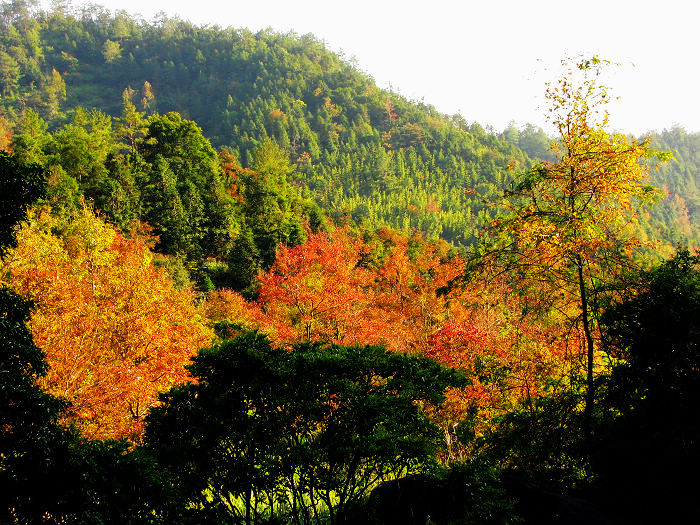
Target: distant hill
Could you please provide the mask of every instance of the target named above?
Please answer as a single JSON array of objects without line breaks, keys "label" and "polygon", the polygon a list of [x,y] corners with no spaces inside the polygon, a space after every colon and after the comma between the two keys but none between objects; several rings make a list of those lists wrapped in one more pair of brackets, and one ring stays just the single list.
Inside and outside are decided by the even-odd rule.
[{"label": "distant hill", "polygon": [[654,183],[668,192],[668,197],[656,206],[652,215],[656,221],[656,225],[662,232],[662,236],[675,244],[690,245],[700,248],[700,133],[689,133],[677,125],[669,130],[651,134],[653,145],[662,151],[672,151],[676,160],[663,165],[651,175]]}]

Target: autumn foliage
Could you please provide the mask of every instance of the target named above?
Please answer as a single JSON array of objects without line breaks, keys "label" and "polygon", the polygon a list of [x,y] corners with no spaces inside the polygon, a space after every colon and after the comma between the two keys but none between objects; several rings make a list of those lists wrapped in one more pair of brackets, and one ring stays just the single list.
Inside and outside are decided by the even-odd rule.
[{"label": "autumn foliage", "polygon": [[345,344],[380,344],[395,352],[426,355],[445,365],[465,371],[472,383],[465,388],[449,390],[442,409],[432,414],[445,432],[448,444],[454,440],[457,422],[472,412],[476,433],[483,432],[491,420],[511,407],[543,394],[570,370],[564,334],[557,338],[555,329],[533,315],[523,313],[525,300],[500,281],[487,282],[479,280],[464,286],[459,280],[464,271],[464,262],[458,257],[449,255],[446,245],[426,242],[420,235],[408,235],[385,229],[365,240],[343,227],[329,233],[310,234],[306,244],[293,247],[280,246],[275,262],[269,271],[258,274],[259,295],[257,301],[249,302],[232,290],[216,290],[207,300],[207,314],[217,323],[228,323],[228,337],[243,329],[257,328],[266,333],[276,344],[289,345],[302,341]]},{"label": "autumn foliage", "polygon": [[36,212],[18,233],[18,247],[3,260],[3,279],[19,293],[31,298],[35,305],[31,319],[31,329],[36,344],[46,352],[49,369],[41,384],[50,392],[71,402],[70,413],[85,435],[92,437],[136,437],[142,429],[142,420],[148,410],[157,400],[157,393],[188,379],[183,367],[196,352],[211,341],[211,335],[193,303],[191,290],[176,290],[170,278],[151,264],[151,253],[145,241],[138,238],[126,239],[85,208],[81,214],[66,226],[60,236],[54,232],[59,225],[46,210]]}]

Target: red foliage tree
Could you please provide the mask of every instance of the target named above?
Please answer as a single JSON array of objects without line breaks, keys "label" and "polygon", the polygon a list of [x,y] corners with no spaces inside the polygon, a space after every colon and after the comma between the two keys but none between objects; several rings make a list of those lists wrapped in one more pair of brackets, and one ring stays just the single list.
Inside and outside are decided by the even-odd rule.
[{"label": "red foliage tree", "polygon": [[358,264],[363,247],[361,241],[355,239],[344,229],[339,229],[330,234],[320,233],[310,235],[306,244],[290,248],[281,245],[275,262],[269,271],[259,274],[260,289],[258,302],[265,315],[264,325],[271,329],[273,339],[279,342],[290,343],[302,340],[309,340],[350,344],[364,342],[362,334],[367,332],[366,325],[371,320],[363,317],[364,311],[372,306],[373,295],[370,286],[372,279],[370,272]]}]

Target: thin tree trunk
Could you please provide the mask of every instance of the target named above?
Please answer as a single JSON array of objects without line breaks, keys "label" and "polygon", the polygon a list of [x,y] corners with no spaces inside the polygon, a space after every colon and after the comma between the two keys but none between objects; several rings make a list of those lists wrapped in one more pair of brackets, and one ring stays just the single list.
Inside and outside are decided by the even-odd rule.
[{"label": "thin tree trunk", "polygon": [[586,343],[587,356],[586,361],[586,392],[584,416],[584,432],[586,443],[590,451],[590,444],[592,436],[592,416],[594,401],[594,380],[593,376],[594,358],[594,342],[590,327],[588,310],[589,308],[586,288],[583,273],[583,263],[581,257],[577,256],[577,265],[580,295],[583,326]]},{"label": "thin tree trunk", "polygon": [[250,485],[247,487],[246,494],[246,514],[245,519],[246,525],[251,525],[251,507],[252,489]]}]

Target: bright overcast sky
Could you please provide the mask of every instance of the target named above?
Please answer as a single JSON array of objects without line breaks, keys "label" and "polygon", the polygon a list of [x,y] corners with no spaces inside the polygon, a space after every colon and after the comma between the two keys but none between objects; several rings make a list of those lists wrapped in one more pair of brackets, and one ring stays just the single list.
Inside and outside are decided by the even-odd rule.
[{"label": "bright overcast sky", "polygon": [[[423,101],[448,114],[460,113],[467,119],[501,130],[512,120],[520,124],[531,122],[544,126],[539,108],[545,81],[552,79],[544,68],[557,65],[564,55],[593,54],[622,63],[608,82],[621,100],[610,106],[612,125],[617,129],[638,134],[652,129],[661,130],[678,123],[690,131],[700,131],[700,71],[698,67],[700,4],[695,0],[478,0],[360,0],[350,1],[316,0],[106,0],[94,2],[111,10],[122,9],[151,20],[158,11],[203,25],[245,27],[255,31],[269,27],[281,32],[313,33],[333,51],[344,51],[346,58],[355,57],[359,68],[372,76],[381,87],[390,87],[408,98]],[[74,5],[87,3],[75,0]]]}]

